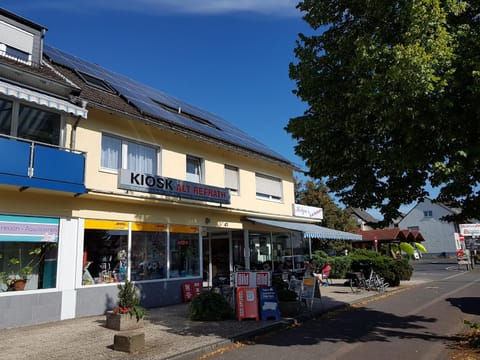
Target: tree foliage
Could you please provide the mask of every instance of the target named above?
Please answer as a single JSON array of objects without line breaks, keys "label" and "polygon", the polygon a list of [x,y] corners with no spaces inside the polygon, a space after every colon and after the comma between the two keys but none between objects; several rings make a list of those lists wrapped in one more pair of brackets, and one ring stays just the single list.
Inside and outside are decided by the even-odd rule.
[{"label": "tree foliage", "polygon": [[322,226],[342,231],[352,231],[356,229],[356,224],[352,217],[350,212],[340,208],[333,200],[329,193],[328,189],[324,183],[317,181],[307,180],[304,185],[302,182],[297,181],[295,185],[295,201],[299,204],[322,208],[324,218],[321,223]]},{"label": "tree foliage", "polygon": [[305,160],[311,177],[326,180],[326,185],[347,205],[366,209],[377,206],[384,216],[384,223],[399,216],[399,206],[421,200],[427,195],[426,186],[431,185],[439,188],[438,201],[464,211],[454,219],[480,218],[480,208],[480,2],[451,0],[357,1],[335,0],[304,0],[298,6],[312,30],[312,35],[300,34],[295,51],[296,63],[290,64],[290,77],[297,83],[295,92],[309,107],[302,116],[291,119],[286,129],[297,142],[295,152]]}]

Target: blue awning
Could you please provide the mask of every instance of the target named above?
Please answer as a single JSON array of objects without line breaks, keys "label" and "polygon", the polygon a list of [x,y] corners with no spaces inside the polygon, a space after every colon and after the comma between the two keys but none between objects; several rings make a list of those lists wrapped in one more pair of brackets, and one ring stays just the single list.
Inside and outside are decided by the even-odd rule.
[{"label": "blue awning", "polygon": [[350,240],[352,241],[357,240],[362,240],[362,235],[331,229],[311,224],[297,222],[293,222],[273,220],[268,219],[247,217],[246,219],[252,222],[271,226],[294,231],[302,232],[305,238],[316,239],[314,238],[322,239],[345,240]]}]

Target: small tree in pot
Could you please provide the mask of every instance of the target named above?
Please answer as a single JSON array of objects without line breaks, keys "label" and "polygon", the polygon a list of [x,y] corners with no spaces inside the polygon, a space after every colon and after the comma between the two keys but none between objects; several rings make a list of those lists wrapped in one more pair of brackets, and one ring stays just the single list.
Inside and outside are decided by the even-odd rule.
[{"label": "small tree in pot", "polygon": [[145,309],[140,305],[140,299],[138,295],[136,286],[130,281],[126,280],[124,284],[118,285],[118,305],[111,311],[107,312],[107,327],[117,330],[125,330],[143,327],[143,319],[145,315]]}]

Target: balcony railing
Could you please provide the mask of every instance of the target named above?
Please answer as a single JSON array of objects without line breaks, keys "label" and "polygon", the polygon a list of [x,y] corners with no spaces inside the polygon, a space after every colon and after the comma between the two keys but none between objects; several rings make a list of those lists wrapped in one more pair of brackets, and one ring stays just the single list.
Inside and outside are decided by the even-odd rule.
[{"label": "balcony railing", "polygon": [[69,192],[77,194],[82,194],[86,192],[85,185],[85,153],[60,147],[12,137],[4,135],[0,135],[0,184],[4,184],[18,186],[22,189],[33,188],[47,189],[56,191]]}]

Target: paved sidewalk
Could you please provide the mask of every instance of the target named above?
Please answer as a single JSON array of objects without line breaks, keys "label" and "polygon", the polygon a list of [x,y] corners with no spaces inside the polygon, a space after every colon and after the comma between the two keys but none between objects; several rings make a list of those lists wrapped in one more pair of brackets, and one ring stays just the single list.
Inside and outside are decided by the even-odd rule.
[{"label": "paved sidewalk", "polygon": [[[118,332],[105,327],[105,316],[96,316],[62,321],[13,329],[0,330],[1,359],[24,360],[131,359],[150,360],[157,359],[195,359],[208,352],[220,347],[228,346],[237,341],[270,331],[276,327],[285,326],[301,320],[353,304],[357,304],[382,295],[375,292],[352,293],[350,287],[343,285],[343,280],[334,280],[334,285],[321,288],[322,300],[316,299],[311,313],[307,308],[297,319],[282,318],[278,321],[272,320],[259,321],[247,319],[242,321],[230,320],[206,322],[192,321],[188,320],[188,304],[182,304],[160,308],[148,309],[145,321],[145,348],[140,352],[131,354],[113,350],[113,338]],[[400,287],[386,289],[386,295],[403,290],[418,283],[417,281],[402,282]]]}]

